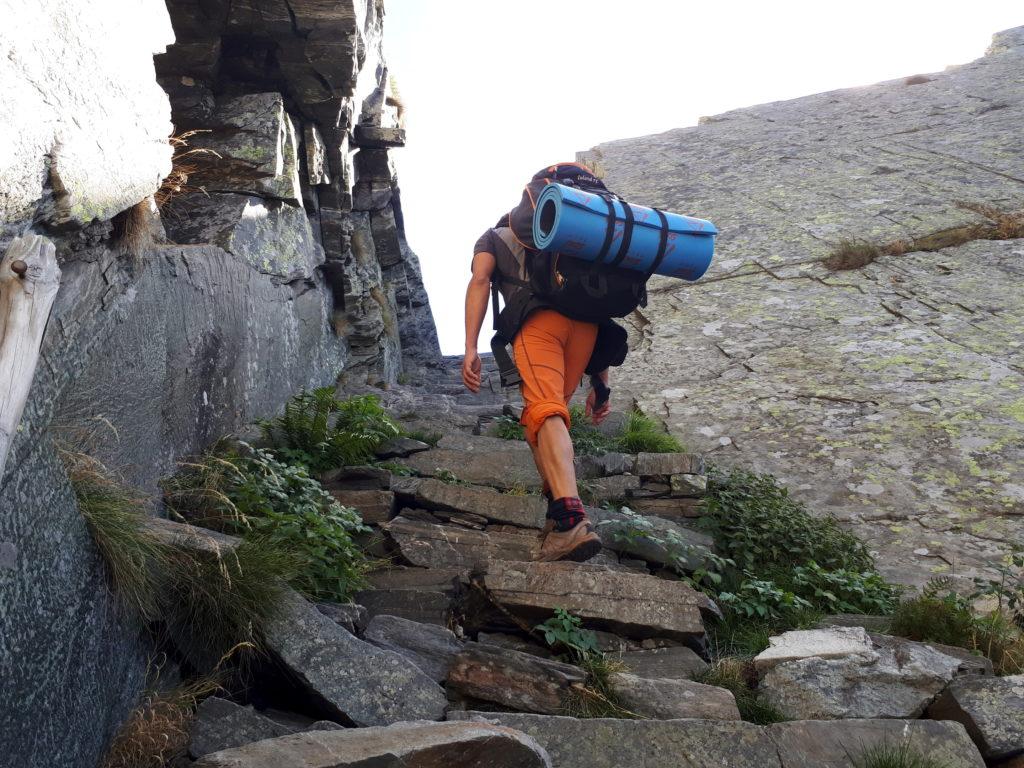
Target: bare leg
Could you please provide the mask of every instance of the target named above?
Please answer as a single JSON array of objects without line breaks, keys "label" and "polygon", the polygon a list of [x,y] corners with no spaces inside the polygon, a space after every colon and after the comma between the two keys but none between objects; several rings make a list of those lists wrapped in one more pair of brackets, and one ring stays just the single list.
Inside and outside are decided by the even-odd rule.
[{"label": "bare leg", "polygon": [[578,491],[574,463],[573,445],[564,421],[557,415],[545,420],[538,433],[538,446],[533,449],[533,455],[542,479],[547,481],[553,498],[578,497]]}]

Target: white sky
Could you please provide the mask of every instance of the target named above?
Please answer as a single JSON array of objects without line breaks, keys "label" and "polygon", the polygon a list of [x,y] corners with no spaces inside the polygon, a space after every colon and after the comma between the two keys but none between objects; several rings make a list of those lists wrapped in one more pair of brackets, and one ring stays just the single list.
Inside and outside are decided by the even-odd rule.
[{"label": "white sky", "polygon": [[[392,153],[398,165],[407,235],[421,262],[444,353],[461,354],[464,348],[463,301],[473,245],[480,234],[519,201],[522,186],[538,168],[574,158],[575,152],[609,140],[645,135],[695,124],[698,118],[736,108],[938,70],[982,56],[994,32],[1024,24],[1024,4],[1017,0],[903,0],[840,2],[787,0],[783,2],[652,0],[386,0],[385,41],[387,58],[407,108],[408,145]],[[489,317],[479,340],[486,349],[491,334]]]}]

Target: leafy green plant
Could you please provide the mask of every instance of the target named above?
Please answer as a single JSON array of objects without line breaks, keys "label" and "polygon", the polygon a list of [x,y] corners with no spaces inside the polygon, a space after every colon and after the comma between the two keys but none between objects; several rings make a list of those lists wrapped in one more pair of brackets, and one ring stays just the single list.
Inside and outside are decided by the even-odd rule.
[{"label": "leafy green plant", "polygon": [[1024,630],[1024,550],[1018,547],[1008,554],[995,566],[999,577],[994,579],[977,577],[973,580],[976,587],[971,599],[993,598],[997,600],[997,612],[1001,613],[1005,612],[1016,620],[1019,626]]},{"label": "leafy green plant", "polygon": [[745,571],[744,577],[735,590],[719,592],[717,596],[718,601],[733,612],[741,616],[766,620],[781,621],[793,614],[809,611],[813,606],[809,601],[777,585],[774,581],[757,578]]},{"label": "leafy green plant", "polygon": [[416,475],[416,471],[407,465],[392,461],[378,462],[377,466],[392,473],[393,475],[401,477],[408,477]]},{"label": "leafy green plant", "polygon": [[434,478],[449,485],[468,485],[464,481],[457,477],[452,471],[445,468],[435,468]]},{"label": "leafy green plant", "polygon": [[986,616],[980,617],[975,621],[975,632],[972,649],[981,653],[992,661],[994,670],[997,675],[1013,675],[1024,674],[1024,634],[1015,621],[1002,611],[995,611]]},{"label": "leafy green plant", "polygon": [[580,667],[585,673],[585,684],[573,686],[563,700],[563,708],[566,715],[582,718],[615,717],[620,718],[631,718],[636,716],[618,704],[612,683],[612,676],[625,669],[621,663],[607,657],[598,648],[596,633],[583,628],[581,619],[562,608],[555,608],[553,616],[543,623],[536,626],[535,630],[542,633],[549,646],[562,652],[568,661]]},{"label": "leafy green plant", "polygon": [[243,536],[262,538],[282,549],[295,551],[306,561],[306,567],[291,581],[296,588],[318,598],[343,602],[363,584],[368,565],[366,557],[353,541],[353,536],[368,531],[356,511],[339,505],[302,466],[282,463],[267,451],[250,447],[243,443],[236,449],[223,447],[184,467],[180,473],[164,483],[165,497],[168,506],[173,512],[199,524]]},{"label": "leafy green plant", "polygon": [[851,758],[854,768],[949,768],[949,763],[926,754],[914,748],[909,741],[903,741],[897,744],[885,743],[867,748],[858,755]]},{"label": "leafy green plant", "polygon": [[274,454],[281,459],[306,466],[310,472],[318,473],[339,467],[363,463],[373,458],[375,450],[385,441],[398,436],[401,432],[399,427],[383,408],[375,395],[364,395],[338,401],[333,387],[324,387],[296,394],[285,406],[283,414],[260,424],[266,439],[273,447]]},{"label": "leafy green plant", "polygon": [[826,570],[813,561],[805,565],[793,567],[792,582],[794,590],[805,597],[818,609],[827,613],[865,613],[883,615],[891,613],[897,604],[898,592],[875,570],[858,571],[842,569]]},{"label": "leafy green plant", "polygon": [[748,722],[764,725],[786,721],[787,718],[772,705],[762,700],[752,685],[757,679],[750,662],[742,659],[725,657],[720,659],[705,671],[695,676],[695,681],[704,684],[727,689],[733,694],[742,719]]},{"label": "leafy green plant", "polygon": [[508,415],[503,415],[494,420],[491,431],[493,436],[503,439],[510,440],[525,440],[525,431],[523,426],[519,423],[518,419]]},{"label": "leafy green plant", "polygon": [[543,623],[536,626],[535,630],[542,633],[546,642],[553,647],[566,649],[574,660],[578,661],[586,656],[600,654],[595,633],[582,627],[582,622],[580,618],[561,608],[554,608],[554,615]]}]

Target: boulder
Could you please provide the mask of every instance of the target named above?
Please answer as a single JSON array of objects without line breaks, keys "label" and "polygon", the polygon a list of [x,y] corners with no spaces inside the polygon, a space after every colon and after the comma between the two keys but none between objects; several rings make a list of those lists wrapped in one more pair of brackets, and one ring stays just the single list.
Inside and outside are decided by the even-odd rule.
[{"label": "boulder", "polygon": [[543,658],[552,658],[554,654],[549,648],[534,641],[517,635],[499,632],[486,632],[482,631],[477,634],[477,641],[482,644],[489,645],[539,656]]},{"label": "boulder", "polygon": [[553,768],[543,749],[532,738],[509,728],[469,722],[404,722],[387,727],[372,727],[329,732],[310,732],[285,736],[207,755],[195,764],[197,768],[398,768],[430,768],[434,766],[449,766],[453,768]]},{"label": "boulder", "polygon": [[352,490],[330,489],[330,493],[342,506],[351,507],[358,511],[364,523],[371,524],[380,524],[389,521],[395,512],[395,495],[392,491],[376,490]]},{"label": "boulder", "polygon": [[368,616],[391,615],[414,621],[447,627],[452,623],[462,590],[460,580],[460,571],[456,569],[439,569],[411,568],[399,566],[374,572],[368,575],[369,588],[356,593],[355,599],[366,608]]},{"label": "boulder", "polygon": [[[907,718],[918,717],[933,699],[959,672],[961,660],[941,653],[925,645],[916,643],[893,643],[875,647],[861,627],[843,632],[836,630],[811,630],[815,640],[804,645],[805,656],[800,656],[799,646],[807,636],[802,635],[789,644],[790,652],[783,651],[787,644],[784,640],[771,649],[778,657],[763,677],[760,686],[764,699],[792,719]],[[834,633],[834,640],[826,642],[815,633]],[[771,662],[762,655],[758,657],[762,669]]]},{"label": "boulder", "polygon": [[707,488],[707,477],[701,474],[681,473],[679,474],[674,474],[670,476],[670,489],[672,497],[681,497],[700,498],[705,495]]},{"label": "boulder", "polygon": [[406,134],[404,128],[375,126],[363,124],[357,124],[354,130],[354,141],[357,146],[366,148],[377,149],[405,146]]},{"label": "boulder", "polygon": [[256,711],[252,706],[241,706],[225,699],[214,696],[204,700],[199,706],[192,724],[188,749],[189,754],[194,760],[207,754],[244,745],[253,742],[285,735],[304,730],[336,730],[343,726],[327,721],[322,721],[306,724],[290,723],[269,717]]},{"label": "boulder", "polygon": [[631,497],[628,502],[629,508],[641,514],[657,516],[665,519],[696,518],[702,514],[703,501],[698,499],[682,498],[641,498]]},{"label": "boulder", "polygon": [[412,565],[431,568],[455,568],[467,572],[475,568],[486,566],[488,562],[505,559],[527,561],[531,560],[537,544],[537,534],[531,533],[483,532],[462,527],[438,525],[409,519],[401,515],[381,526],[395,543],[404,558]]},{"label": "boulder", "polygon": [[450,668],[448,678],[448,688],[470,698],[491,702],[522,711],[552,714],[561,713],[564,698],[573,684],[582,684],[586,678],[584,672],[575,666],[517,651],[478,643],[469,643],[455,659]]},{"label": "boulder", "polygon": [[637,522],[621,512],[597,508],[587,508],[588,515],[595,523],[605,547],[619,553],[633,556],[654,564],[682,568],[689,571],[695,570],[703,564],[707,553],[713,550],[714,542],[710,536],[683,526],[673,521],[653,516],[641,517],[642,528],[637,528]]},{"label": "boulder", "polygon": [[708,664],[691,649],[684,646],[665,648],[623,652],[615,659],[624,665],[627,671],[639,677],[650,678],[690,679],[708,669]]},{"label": "boulder", "polygon": [[661,720],[686,719],[721,720],[740,720],[740,715],[733,694],[726,689],[698,683],[689,680],[664,678],[645,678],[630,674],[619,673],[612,676],[611,683],[619,705],[640,717]]},{"label": "boulder", "polygon": [[581,490],[588,503],[598,505],[607,502],[617,502],[627,499],[632,492],[640,488],[640,478],[634,475],[613,475],[584,481]]},{"label": "boulder", "polygon": [[367,611],[365,607],[354,603],[342,604],[327,602],[318,602],[315,607],[323,614],[350,633],[355,634],[359,633],[366,624],[367,620]]},{"label": "boulder", "polygon": [[511,611],[529,616],[547,618],[554,608],[563,608],[578,615],[586,621],[632,637],[663,636],[683,640],[704,635],[701,611],[716,615],[718,610],[712,600],[681,582],[589,565],[563,562],[530,564],[492,560],[482,581],[493,600]]},{"label": "boulder", "polygon": [[362,637],[380,648],[398,653],[407,658],[426,674],[438,682],[442,682],[447,678],[448,670],[455,657],[462,649],[462,644],[449,629],[432,624],[422,623],[395,616],[377,615],[368,622]]},{"label": "boulder", "polygon": [[386,441],[379,446],[374,454],[380,459],[402,458],[421,451],[429,450],[430,444],[421,441],[406,437],[398,437]]},{"label": "boulder", "polygon": [[396,653],[382,650],[351,635],[295,593],[289,592],[280,616],[268,623],[264,631],[267,648],[290,673],[292,677],[320,699],[324,707],[340,720],[362,726],[389,724],[403,720],[436,720],[442,718],[446,705],[444,694],[439,686],[404,657]]},{"label": "boulder", "polygon": [[984,762],[962,728],[952,723],[941,723],[924,720],[844,720],[840,721],[799,721],[774,724],[767,729],[768,735],[778,748],[783,768],[851,768],[853,761],[872,747],[908,745],[916,751],[928,756],[944,768],[983,768]]},{"label": "boulder", "polygon": [[682,768],[781,768],[777,750],[763,727],[742,721],[674,720],[581,719],[530,714],[452,711],[449,718],[503,725],[528,734],[546,750],[556,768]]},{"label": "boulder", "polygon": [[490,521],[537,529],[543,526],[547,507],[542,497],[533,495],[517,496],[501,493],[492,488],[485,488],[448,484],[430,478],[419,485],[416,494],[416,502],[428,510],[469,513],[482,516]]},{"label": "boulder", "polygon": [[953,720],[963,724],[986,760],[993,761],[1024,754],[1024,675],[1001,677],[964,677],[954,680],[930,706],[927,713],[929,717],[938,720]]},{"label": "boulder", "polygon": [[868,633],[875,647],[906,647],[914,645],[921,645],[957,659],[961,662],[957,675],[990,675],[994,674],[992,661],[986,657],[963,648],[936,643],[926,642],[919,642],[889,635],[872,633]]},{"label": "boulder", "polygon": [[325,473],[320,478],[323,485],[329,490],[339,489],[352,490],[386,490],[391,488],[393,478],[389,471],[375,466],[355,466],[339,468]]}]

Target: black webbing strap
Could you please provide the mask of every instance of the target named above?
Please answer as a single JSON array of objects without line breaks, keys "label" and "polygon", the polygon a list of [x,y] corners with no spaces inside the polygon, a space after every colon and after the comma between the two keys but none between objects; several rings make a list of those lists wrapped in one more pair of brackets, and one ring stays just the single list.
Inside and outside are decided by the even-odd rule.
[{"label": "black webbing strap", "polygon": [[613,199],[610,194],[602,194],[600,195],[605,202],[608,208],[607,224],[606,228],[605,237],[599,253],[593,263],[595,265],[603,264],[610,250],[614,235],[616,220],[616,214]]},{"label": "black webbing strap", "polygon": [[492,279],[491,284],[492,314],[492,321],[494,329],[498,330],[499,302],[499,290],[497,281]]},{"label": "black webbing strap", "polygon": [[626,202],[621,200],[624,213],[624,224],[623,233],[619,249],[617,254],[609,266],[615,267],[619,266],[626,256],[630,246],[634,225],[634,216],[631,206]]},{"label": "black webbing strap", "polygon": [[522,381],[520,374],[508,350],[508,341],[500,333],[496,333],[492,338],[490,345],[496,363],[498,367],[501,386],[505,388],[518,386]]},{"label": "black webbing strap", "polygon": [[646,280],[650,278],[660,266],[666,255],[667,243],[669,228],[668,222],[664,212],[659,209],[654,209],[658,216],[660,221],[660,236],[658,250],[655,257],[646,273]]}]

